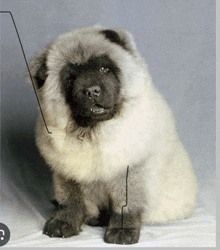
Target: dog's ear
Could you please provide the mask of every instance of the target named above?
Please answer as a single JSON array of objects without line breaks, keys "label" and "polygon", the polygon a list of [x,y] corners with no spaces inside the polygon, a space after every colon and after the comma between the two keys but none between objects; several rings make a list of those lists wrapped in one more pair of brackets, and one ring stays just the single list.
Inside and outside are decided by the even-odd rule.
[{"label": "dog's ear", "polygon": [[47,70],[48,72],[47,65],[47,57],[49,48],[47,46],[46,48],[38,52],[37,52],[35,57],[32,61],[30,65],[30,70],[31,76],[33,80],[34,84],[37,89],[39,89],[43,86],[46,79],[48,75]]},{"label": "dog's ear", "polygon": [[135,55],[139,52],[137,52],[137,48],[133,37],[131,33],[126,30],[120,29],[105,29],[100,31],[100,33],[104,35],[106,39],[107,39],[112,42],[115,43],[131,53],[131,54]]}]

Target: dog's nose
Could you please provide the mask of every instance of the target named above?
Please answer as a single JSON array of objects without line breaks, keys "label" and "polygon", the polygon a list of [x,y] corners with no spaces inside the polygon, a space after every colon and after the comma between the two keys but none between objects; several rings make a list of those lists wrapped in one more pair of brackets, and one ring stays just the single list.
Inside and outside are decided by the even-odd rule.
[{"label": "dog's nose", "polygon": [[100,95],[101,91],[100,87],[98,86],[93,86],[91,87],[86,89],[85,93],[88,98],[90,99],[96,97],[98,97]]}]

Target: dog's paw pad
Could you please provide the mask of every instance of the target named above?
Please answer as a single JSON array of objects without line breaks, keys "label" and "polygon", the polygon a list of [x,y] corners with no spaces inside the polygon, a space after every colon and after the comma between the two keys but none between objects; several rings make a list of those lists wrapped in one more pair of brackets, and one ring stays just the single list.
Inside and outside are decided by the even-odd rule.
[{"label": "dog's paw pad", "polygon": [[79,234],[80,230],[79,227],[74,228],[73,226],[66,222],[61,220],[53,219],[49,219],[51,220],[48,220],[44,227],[43,234],[45,234],[49,236],[50,237],[60,237],[64,238],[71,237],[71,236]]},{"label": "dog's paw pad", "polygon": [[104,240],[105,240],[106,243],[118,244],[122,244],[125,245],[138,243],[139,238],[140,234],[140,230],[138,229],[128,229],[130,228],[123,229],[114,228],[110,229],[107,229]]}]

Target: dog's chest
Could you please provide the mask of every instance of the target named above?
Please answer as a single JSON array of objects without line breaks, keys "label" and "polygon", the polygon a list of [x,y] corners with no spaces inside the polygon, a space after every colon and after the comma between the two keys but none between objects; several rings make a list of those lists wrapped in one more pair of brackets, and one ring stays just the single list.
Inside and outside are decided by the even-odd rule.
[{"label": "dog's chest", "polygon": [[81,138],[77,136],[61,136],[61,134],[57,135],[53,134],[53,137],[51,145],[51,159],[57,164],[50,164],[54,169],[64,175],[70,177],[70,175],[73,179],[89,181],[94,180],[108,180],[112,178],[118,174],[135,160],[137,160],[138,156],[130,154],[131,150],[130,149],[131,145],[125,142],[125,138],[117,139],[119,138],[111,138],[111,140],[101,140],[87,137]]}]

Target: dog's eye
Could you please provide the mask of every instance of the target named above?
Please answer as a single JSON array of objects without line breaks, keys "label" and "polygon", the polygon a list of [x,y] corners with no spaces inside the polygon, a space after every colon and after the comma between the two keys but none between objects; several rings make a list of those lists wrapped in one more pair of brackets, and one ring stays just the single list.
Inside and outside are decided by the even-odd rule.
[{"label": "dog's eye", "polygon": [[111,70],[107,67],[102,67],[98,70],[102,73],[109,73],[110,71]]}]

